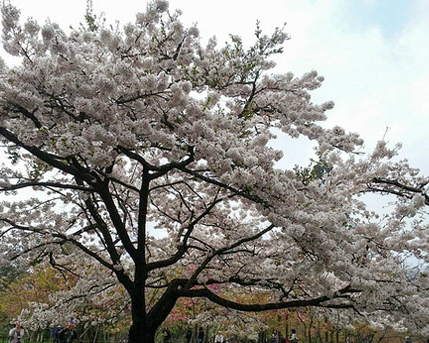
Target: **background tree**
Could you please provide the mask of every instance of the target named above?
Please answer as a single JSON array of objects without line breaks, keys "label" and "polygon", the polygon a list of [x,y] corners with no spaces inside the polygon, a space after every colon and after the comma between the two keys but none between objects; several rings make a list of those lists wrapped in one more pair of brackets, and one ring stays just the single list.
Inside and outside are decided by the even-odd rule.
[{"label": "background tree", "polygon": [[[356,311],[376,319],[385,313],[398,322],[408,314],[413,328],[427,333],[427,278],[423,275],[409,281],[401,263],[404,250],[427,259],[427,232],[414,227],[404,231],[405,223],[392,218],[383,224],[357,197],[366,190],[365,185],[383,172],[389,163],[383,162],[392,155],[382,143],[368,159],[358,160],[352,152],[363,143],[359,136],[337,127],[330,129],[320,125],[333,103],[313,104],[309,92],[321,86],[323,78],[314,71],[297,78],[294,74],[274,75],[268,72],[274,65],[270,58],[281,51],[287,35],[279,28],[269,37],[256,28],[254,44],[246,49],[239,37],[233,36],[224,47],[218,48],[213,37],[204,48],[199,44],[197,27],[186,28],[179,22],[179,12],[169,12],[167,1],[158,0],[148,5],[146,12],[137,14],[135,23],[118,29],[93,22],[67,34],[51,21],[40,27],[32,18],[20,25],[18,9],[8,4],[2,5],[3,45],[8,54],[22,57],[21,66],[9,68],[2,64],[0,74],[0,135],[11,160],[1,168],[0,190],[9,196],[0,205],[1,264],[7,264],[11,260],[35,265],[45,261],[73,272],[82,259],[91,259],[100,266],[92,270],[90,278],[79,278],[72,293],[59,293],[55,309],[74,307],[71,300],[94,295],[97,288],[119,282],[129,296],[132,323],[129,333],[130,342],[153,342],[156,330],[168,316],[179,298],[205,298],[223,307],[247,312],[312,306]],[[281,170],[275,166],[283,154],[269,145],[275,138],[273,129],[292,137],[304,136],[317,143],[316,160],[323,161],[322,168],[303,170]],[[236,294],[251,295],[255,290],[268,292],[271,296],[262,303]],[[417,211],[425,201],[418,196],[413,206]],[[216,290],[222,284],[222,294]]]}]

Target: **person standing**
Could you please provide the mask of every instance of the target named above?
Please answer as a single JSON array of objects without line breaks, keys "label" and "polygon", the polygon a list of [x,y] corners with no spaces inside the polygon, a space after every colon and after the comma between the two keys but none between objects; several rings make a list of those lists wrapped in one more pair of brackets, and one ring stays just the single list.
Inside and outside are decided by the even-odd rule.
[{"label": "person standing", "polygon": [[185,332],[185,337],[186,343],[190,343],[192,338],[193,333],[191,328],[189,327],[188,326]]},{"label": "person standing", "polygon": [[204,340],[204,333],[203,328],[200,328],[198,333],[197,340],[198,343],[202,343]]},{"label": "person standing", "polygon": [[78,338],[77,332],[76,331],[74,322],[69,322],[66,327],[59,332],[59,335],[60,343],[71,343],[76,339]]},{"label": "person standing", "polygon": [[61,326],[58,325],[53,332],[53,343],[60,343],[59,334],[62,329]]},{"label": "person standing", "polygon": [[291,332],[292,333],[290,339],[290,343],[298,343],[298,337],[296,333],[296,330],[294,329],[292,329]]},{"label": "person standing", "polygon": [[214,343],[224,343],[224,337],[220,331],[216,334],[214,341]]},{"label": "person standing", "polygon": [[9,343],[24,343],[25,338],[29,337],[28,336],[28,331],[22,326],[20,322],[17,322],[14,328],[12,328],[9,332]]}]

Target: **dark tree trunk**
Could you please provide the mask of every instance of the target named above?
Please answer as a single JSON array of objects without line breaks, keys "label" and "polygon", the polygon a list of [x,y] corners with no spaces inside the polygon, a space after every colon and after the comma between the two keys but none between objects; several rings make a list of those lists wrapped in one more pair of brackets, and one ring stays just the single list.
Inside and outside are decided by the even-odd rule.
[{"label": "dark tree trunk", "polygon": [[154,343],[155,338],[156,330],[150,329],[146,327],[145,323],[134,322],[131,326],[129,332],[129,343]]},{"label": "dark tree trunk", "polygon": [[141,318],[135,318],[133,315],[133,322],[129,330],[129,343],[154,343],[154,340],[156,332],[156,328],[149,326],[144,316]]},{"label": "dark tree trunk", "polygon": [[[154,343],[154,338],[155,334],[154,330],[150,330],[148,326],[145,306],[146,308],[145,300],[144,285],[140,280],[136,280],[133,288],[131,292],[130,291],[131,304],[132,324],[129,330],[129,343]],[[138,266],[136,266],[137,271]]]},{"label": "dark tree trunk", "polygon": [[287,311],[285,314],[285,337],[286,339],[289,338],[289,314]]},{"label": "dark tree trunk", "polygon": [[137,289],[131,296],[131,309],[133,322],[129,331],[129,343],[154,343],[155,337],[157,330],[162,324],[168,316],[176,303],[177,297],[175,293],[176,283],[173,281],[155,305],[151,309],[148,313],[146,313],[144,293]]}]

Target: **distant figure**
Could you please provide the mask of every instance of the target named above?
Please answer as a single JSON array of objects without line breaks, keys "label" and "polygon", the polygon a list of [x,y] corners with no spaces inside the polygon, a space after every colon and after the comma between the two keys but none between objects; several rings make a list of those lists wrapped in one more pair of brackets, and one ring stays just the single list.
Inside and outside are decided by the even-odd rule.
[{"label": "distant figure", "polygon": [[191,339],[192,339],[192,335],[193,333],[191,328],[189,327],[188,326],[185,332],[185,339],[186,343],[190,343]]},{"label": "distant figure", "polygon": [[222,332],[218,332],[215,337],[214,342],[215,343],[224,343],[224,336],[220,333]]},{"label": "distant figure", "polygon": [[69,322],[66,327],[61,330],[58,335],[59,337],[60,343],[71,343],[76,339],[78,338],[77,332],[76,331],[74,322]]},{"label": "distant figure", "polygon": [[412,342],[409,336],[406,336],[405,339],[405,343],[412,343]]},{"label": "distant figure", "polygon": [[9,331],[9,343],[23,343],[25,338],[29,337],[28,336],[28,331],[22,326],[20,322],[17,322],[14,328]]},{"label": "distant figure", "polygon": [[204,340],[204,332],[202,328],[200,328],[198,333],[197,340],[198,343],[202,343]]},{"label": "distant figure", "polygon": [[290,339],[290,343],[298,343],[298,337],[296,333],[296,330],[294,329],[292,329],[291,332],[292,333]]},{"label": "distant figure", "polygon": [[169,329],[166,326],[162,331],[163,338],[163,342],[165,343],[169,343],[171,338],[171,334]]},{"label": "distant figure", "polygon": [[61,326],[58,325],[53,332],[53,343],[60,343],[59,334],[61,330]]}]

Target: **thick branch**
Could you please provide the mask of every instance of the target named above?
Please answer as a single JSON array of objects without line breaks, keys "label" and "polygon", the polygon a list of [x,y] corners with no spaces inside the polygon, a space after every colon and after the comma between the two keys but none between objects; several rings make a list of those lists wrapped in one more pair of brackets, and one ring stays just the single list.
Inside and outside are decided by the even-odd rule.
[{"label": "thick branch", "polygon": [[46,163],[64,172],[75,176],[85,181],[89,184],[93,186],[95,179],[90,173],[84,172],[76,168],[64,163],[59,160],[57,156],[47,153],[33,146],[29,146],[20,141],[14,134],[3,127],[0,127],[0,134],[8,140],[14,143],[18,146],[26,150]]},{"label": "thick branch", "polygon": [[0,192],[3,191],[10,191],[28,187],[48,187],[64,189],[69,189],[85,191],[90,192],[94,192],[94,190],[95,189],[82,186],[71,184],[65,184],[49,182],[24,182],[16,184],[6,187],[2,187],[0,188]]},{"label": "thick branch", "polygon": [[392,186],[397,189],[387,188],[378,188],[368,185],[370,191],[376,192],[387,193],[393,194],[398,196],[410,198],[410,195],[405,192],[417,194],[421,194],[425,199],[425,204],[429,206],[429,196],[425,193],[424,188],[429,182],[429,181],[423,183],[417,187],[408,185],[400,182],[396,180],[381,178],[374,178],[370,181],[373,183],[388,187],[388,186]]},{"label": "thick branch", "polygon": [[13,106],[26,117],[32,121],[37,128],[42,128],[42,125],[38,119],[34,114],[36,111],[36,110],[32,112],[28,111],[27,109],[20,105],[15,103],[12,103],[12,107]]},{"label": "thick branch", "polygon": [[255,304],[246,304],[240,303],[227,299],[223,298],[206,288],[196,289],[192,290],[186,289],[181,289],[177,291],[180,297],[187,297],[194,298],[201,297],[206,298],[219,305],[229,308],[241,311],[250,311],[255,312],[269,310],[289,308],[315,306],[330,308],[353,308],[353,304],[349,302],[340,304],[336,303],[332,304],[326,303],[332,299],[343,298],[347,294],[358,293],[362,291],[354,289],[348,286],[335,292],[332,297],[322,296],[310,299],[293,300],[289,301],[273,303]]},{"label": "thick branch", "polygon": [[[146,254],[145,250],[146,234],[146,225],[148,209],[149,185],[150,181],[147,169],[144,169],[142,174],[141,181],[141,187],[139,193],[139,200],[138,219],[137,250],[143,253],[142,260],[136,263],[135,281],[142,278],[146,279]],[[144,270],[139,270],[142,266]]]},{"label": "thick branch", "polygon": [[99,191],[100,196],[104,203],[114,226],[119,237],[126,251],[128,252],[135,262],[139,261],[143,257],[142,253],[137,250],[132,243],[128,233],[120,216],[110,193],[108,184],[106,183],[101,186],[101,188]]}]

